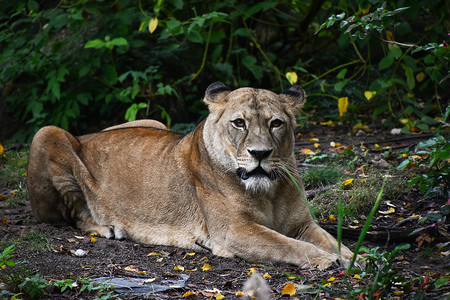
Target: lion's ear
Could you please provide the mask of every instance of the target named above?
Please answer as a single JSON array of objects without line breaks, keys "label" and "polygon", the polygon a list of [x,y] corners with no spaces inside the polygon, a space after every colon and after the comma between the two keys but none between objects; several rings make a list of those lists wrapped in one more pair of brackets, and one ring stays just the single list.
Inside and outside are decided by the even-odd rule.
[{"label": "lion's ear", "polygon": [[283,91],[280,95],[281,101],[289,105],[294,113],[298,112],[302,106],[303,106],[306,101],[306,95],[305,91],[301,87],[297,85],[293,85],[287,90]]},{"label": "lion's ear", "polygon": [[226,97],[231,91],[231,89],[227,87],[224,83],[220,82],[216,82],[212,84],[206,89],[204,100],[204,102],[208,105],[213,104],[217,104],[223,102]]}]

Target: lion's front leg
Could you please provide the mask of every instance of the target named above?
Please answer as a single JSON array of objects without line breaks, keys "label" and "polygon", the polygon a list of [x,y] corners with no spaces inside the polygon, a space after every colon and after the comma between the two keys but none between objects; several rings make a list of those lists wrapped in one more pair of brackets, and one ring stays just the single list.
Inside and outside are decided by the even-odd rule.
[{"label": "lion's front leg", "polygon": [[[293,264],[303,268],[312,268],[325,269],[329,267],[338,260],[338,255],[334,253],[321,249],[312,243],[288,237],[266,227],[252,222],[248,222],[238,226],[230,226],[223,241],[217,238],[213,240],[211,244],[214,254],[225,256],[229,256],[234,255],[250,261],[259,262],[277,262]],[[221,236],[213,234],[212,236]]]},{"label": "lion's front leg", "polygon": [[[327,251],[328,252],[337,253],[339,248],[338,241],[330,234],[315,223],[311,223],[305,230],[300,232],[298,237],[295,237],[299,240],[307,242]],[[340,249],[340,260],[343,265],[348,266],[350,262],[349,260],[353,257],[353,252],[343,244],[341,242]]]}]

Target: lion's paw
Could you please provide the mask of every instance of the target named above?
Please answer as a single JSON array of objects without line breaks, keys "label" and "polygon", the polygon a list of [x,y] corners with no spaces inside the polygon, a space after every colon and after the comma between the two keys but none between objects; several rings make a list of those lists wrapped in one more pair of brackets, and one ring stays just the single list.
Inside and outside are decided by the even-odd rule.
[{"label": "lion's paw", "polygon": [[333,265],[338,264],[338,259],[339,259],[338,255],[334,254],[327,254],[326,256],[318,258],[315,260],[311,260],[310,264],[314,267],[320,270],[324,270],[329,268]]}]

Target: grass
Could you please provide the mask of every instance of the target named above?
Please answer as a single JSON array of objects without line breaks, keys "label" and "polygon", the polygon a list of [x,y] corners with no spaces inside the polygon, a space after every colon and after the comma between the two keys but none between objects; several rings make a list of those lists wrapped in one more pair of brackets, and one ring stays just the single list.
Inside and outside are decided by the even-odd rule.
[{"label": "grass", "polygon": [[[6,206],[11,207],[17,203],[24,204],[27,202],[27,191],[26,187],[27,165],[29,150],[28,148],[24,148],[20,151],[12,150],[6,150],[0,151],[0,201],[6,201]],[[0,149],[4,149],[1,146]]]},{"label": "grass", "polygon": [[301,174],[304,185],[307,190],[335,184],[342,178],[343,174],[342,169],[334,165],[318,167],[311,167],[307,169]]},{"label": "grass", "polygon": [[[374,204],[378,194],[381,188],[384,175],[375,169],[369,168],[366,173],[367,177],[345,175],[343,168],[336,167],[325,167],[320,171],[318,170],[322,168],[314,168],[309,171],[320,173],[314,176],[322,176],[319,182],[329,182],[336,185],[328,190],[315,196],[312,202],[315,214],[321,219],[332,214],[337,216],[338,212],[338,198],[342,196],[342,208],[344,217],[353,217],[363,215],[367,215]],[[388,179],[385,184],[383,198],[391,200],[397,199],[401,195],[406,196],[412,189],[406,184],[406,180],[400,176],[394,175],[388,175]],[[353,179],[352,182],[346,185],[348,179]],[[308,174],[307,180],[313,176]]]}]

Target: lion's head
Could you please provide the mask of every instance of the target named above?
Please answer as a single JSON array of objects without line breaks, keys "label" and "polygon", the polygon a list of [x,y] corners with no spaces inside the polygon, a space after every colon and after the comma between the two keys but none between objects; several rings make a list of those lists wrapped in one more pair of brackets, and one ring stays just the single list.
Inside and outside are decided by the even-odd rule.
[{"label": "lion's head", "polygon": [[293,168],[294,161],[293,157],[295,118],[295,114],[305,102],[305,91],[300,87],[295,85],[279,95],[265,89],[243,88],[232,91],[221,82],[210,85],[206,91],[204,101],[208,105],[210,112],[205,124],[203,138],[208,151],[215,161],[225,167],[227,171],[233,172],[250,192],[266,192],[286,174],[285,169]]}]

